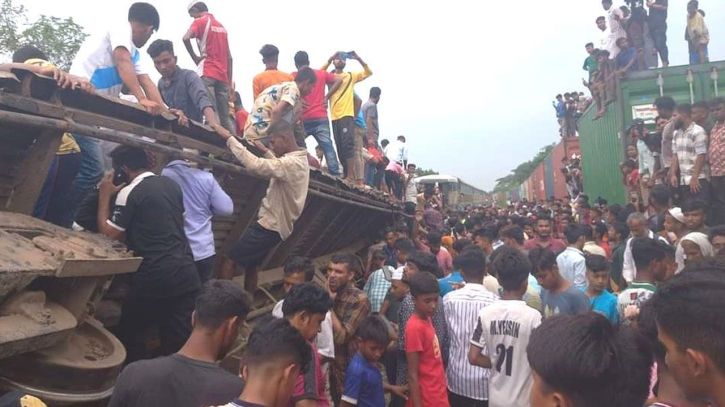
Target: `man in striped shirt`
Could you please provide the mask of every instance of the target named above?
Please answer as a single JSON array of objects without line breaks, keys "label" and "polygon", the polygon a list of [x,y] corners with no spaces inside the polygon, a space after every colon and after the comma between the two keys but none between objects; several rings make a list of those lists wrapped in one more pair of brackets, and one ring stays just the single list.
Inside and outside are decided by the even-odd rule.
[{"label": "man in striped shirt", "polygon": [[468,360],[471,339],[480,311],[485,307],[492,304],[499,299],[497,295],[487,290],[482,284],[486,265],[486,254],[478,247],[472,246],[465,249],[456,259],[466,284],[463,288],[451,292],[444,297],[443,302],[450,340],[450,357],[447,373],[447,380],[450,404],[454,406],[467,407],[484,407],[488,405],[488,381],[490,370],[471,365]]}]

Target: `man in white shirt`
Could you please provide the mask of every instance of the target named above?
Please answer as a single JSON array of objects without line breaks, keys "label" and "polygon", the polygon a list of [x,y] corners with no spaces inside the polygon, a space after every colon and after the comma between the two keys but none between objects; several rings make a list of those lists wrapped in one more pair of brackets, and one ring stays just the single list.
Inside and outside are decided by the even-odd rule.
[{"label": "man in white shirt", "polygon": [[[602,5],[606,13],[606,24],[609,30],[610,37],[616,42],[619,38],[628,38],[624,27],[625,19],[622,10],[617,7],[613,7],[613,3],[612,0],[602,0]],[[615,59],[619,51],[618,47],[614,46],[613,49],[607,49],[610,53],[611,59]]]},{"label": "man in white shirt", "polygon": [[[73,75],[90,80],[98,94],[117,98],[125,86],[143,108],[153,115],[160,114],[164,106],[159,90],[141,65],[139,48],[143,47],[155,31],[159,28],[160,20],[157,10],[149,3],[134,3],[129,10],[127,22],[111,26],[107,31],[97,33],[86,39],[76,55],[69,72]],[[74,138],[81,149],[82,159],[81,166],[74,181],[70,195],[71,206],[75,208],[80,204],[87,192],[94,188],[103,176],[103,158],[99,140],[74,133]]]},{"label": "man in white shirt", "polygon": [[417,187],[415,183],[415,173],[417,166],[411,163],[407,167],[407,172],[404,176],[404,189],[405,187],[404,194],[405,210],[407,214],[414,216],[417,205],[417,198],[418,194]]},{"label": "man in white shirt", "polygon": [[405,145],[406,140],[404,136],[398,136],[397,140],[388,144],[384,151],[387,158],[400,164],[401,166],[406,167],[407,165],[408,154],[408,150],[406,144]]},{"label": "man in white shirt", "polygon": [[629,284],[634,280],[637,274],[637,270],[632,253],[632,241],[637,238],[642,237],[648,237],[652,239],[658,238],[658,239],[666,242],[666,240],[660,236],[656,236],[647,226],[647,219],[645,215],[638,212],[630,214],[627,220],[627,224],[630,229],[630,238],[627,240],[625,248],[622,273],[625,280]]},{"label": "man in white shirt", "polygon": [[480,248],[473,246],[463,250],[456,259],[466,284],[463,288],[450,292],[443,297],[443,303],[450,340],[450,351],[449,364],[446,372],[449,395],[449,399],[452,406],[480,406],[487,405],[488,398],[488,380],[490,371],[470,364],[468,358],[470,344],[480,311],[499,299],[497,295],[487,290],[482,284],[486,265],[486,256]]}]

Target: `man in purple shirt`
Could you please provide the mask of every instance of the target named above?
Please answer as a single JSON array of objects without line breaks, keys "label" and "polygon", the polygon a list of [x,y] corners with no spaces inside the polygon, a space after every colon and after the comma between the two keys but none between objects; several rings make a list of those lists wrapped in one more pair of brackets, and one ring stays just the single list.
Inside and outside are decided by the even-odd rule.
[{"label": "man in purple shirt", "polygon": [[162,175],[171,178],[179,184],[183,193],[184,215],[184,229],[188,239],[202,284],[212,277],[215,254],[214,237],[212,231],[211,216],[232,216],[234,207],[232,199],[222,189],[212,174],[196,168],[192,168],[189,163],[181,160],[173,160],[162,170]]}]

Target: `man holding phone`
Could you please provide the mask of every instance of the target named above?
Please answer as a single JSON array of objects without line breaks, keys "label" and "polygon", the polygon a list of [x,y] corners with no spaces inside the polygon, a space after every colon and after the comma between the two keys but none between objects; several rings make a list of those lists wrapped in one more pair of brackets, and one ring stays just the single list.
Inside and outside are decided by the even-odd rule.
[{"label": "man holding phone", "polygon": [[[372,72],[366,63],[359,57],[355,51],[349,52],[336,52],[321,69],[326,71],[332,63],[335,68],[334,73],[342,80],[340,86],[330,97],[330,113],[332,121],[333,133],[337,147],[339,157],[344,169],[345,180],[352,183],[364,177],[363,170],[362,156],[354,152],[354,125],[355,121],[354,100],[354,84],[371,76]],[[355,59],[361,64],[364,70],[360,72],[344,72],[347,59]],[[362,172],[357,175],[357,171]]]}]

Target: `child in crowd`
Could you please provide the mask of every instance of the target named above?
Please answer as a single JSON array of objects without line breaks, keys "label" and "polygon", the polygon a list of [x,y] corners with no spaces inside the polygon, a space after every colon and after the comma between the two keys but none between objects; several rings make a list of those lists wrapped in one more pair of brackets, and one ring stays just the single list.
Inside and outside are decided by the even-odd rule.
[{"label": "child in crowd", "polygon": [[649,394],[652,354],[648,343],[630,328],[614,326],[603,316],[597,313],[587,313],[579,315],[563,315],[547,319],[533,332],[526,351],[533,374],[533,384],[531,394],[531,407],[565,406],[574,407],[641,407]]},{"label": "child in crowd", "polygon": [[645,237],[640,237],[632,240],[632,254],[637,271],[634,281],[618,295],[618,310],[621,323],[630,324],[636,319],[640,308],[657,290],[655,283],[664,281],[667,275],[667,251],[671,250],[670,246],[662,241]]},{"label": "child in crowd", "polygon": [[404,387],[384,384],[378,363],[389,344],[390,340],[386,323],[379,316],[370,316],[363,320],[357,330],[356,335],[359,346],[359,350],[354,356],[346,371],[345,384],[340,406],[381,407],[385,406],[384,392],[392,392],[402,397],[407,398]]},{"label": "child in crowd", "polygon": [[439,304],[439,288],[437,279],[430,272],[421,272],[412,276],[409,281],[410,289],[416,309],[406,325],[406,337],[405,342],[408,370],[408,381],[410,388],[410,397],[407,404],[408,407],[426,407],[430,406],[443,407],[450,407],[448,399],[445,369],[444,371],[441,349],[431,318]]},{"label": "child in crowd", "polygon": [[389,278],[391,277],[386,275],[384,267],[391,269],[390,266],[384,265],[386,258],[386,254],[381,250],[374,253],[371,262],[371,269],[375,271],[371,274],[366,283],[363,290],[369,299],[372,313],[379,313],[382,305],[391,285]]},{"label": "child in crowd", "polygon": [[391,384],[397,384],[397,342],[399,339],[399,311],[403,300],[409,292],[408,284],[403,279],[403,268],[393,271],[391,282],[391,287],[381,308],[380,315],[384,316],[391,326],[389,330],[393,342],[392,347],[383,357],[383,363],[385,367],[388,379]]},{"label": "child in crowd", "polygon": [[606,290],[610,279],[609,264],[605,257],[600,255],[587,255],[586,261],[588,286],[585,293],[589,298],[592,310],[601,313],[614,324],[618,324],[619,320],[619,315],[617,307],[617,297]]},{"label": "child in crowd", "polygon": [[[454,258],[453,263],[453,272],[449,275],[443,278],[439,279],[440,295],[442,298],[448,293],[452,291],[464,283],[463,277],[462,277],[459,265]],[[472,241],[468,239],[462,238],[453,243],[455,253],[460,254],[466,248],[472,245]]]},{"label": "child in crowd", "polygon": [[537,248],[529,252],[529,259],[532,265],[532,272],[535,276],[542,289],[541,297],[544,314],[546,318],[559,314],[573,315],[586,312],[590,310],[590,304],[588,299],[583,292],[561,276],[557,264],[557,256],[549,249]]},{"label": "child in crowd", "polygon": [[[489,381],[489,407],[530,407],[530,396],[533,380],[530,367],[526,359],[526,350],[532,331],[541,324],[541,313],[530,307],[522,300],[527,288],[527,280],[532,265],[520,251],[514,250],[501,253],[495,260],[495,267],[498,272],[498,278],[503,290],[502,299],[484,308],[480,311],[476,327],[472,337],[469,354],[469,362],[473,365],[492,369]],[[495,356],[486,356],[483,352],[486,346],[492,354],[495,350]]]},{"label": "child in crowd", "polygon": [[722,269],[708,269],[687,271],[675,277],[652,297],[652,304],[655,310],[659,341],[666,349],[666,365],[688,400],[710,402],[712,406],[725,406],[725,281]]}]

